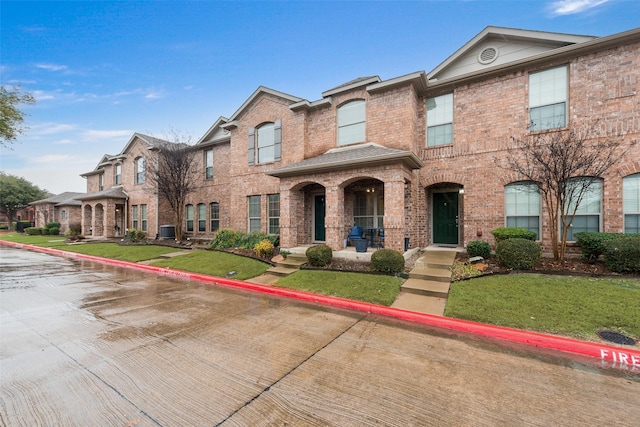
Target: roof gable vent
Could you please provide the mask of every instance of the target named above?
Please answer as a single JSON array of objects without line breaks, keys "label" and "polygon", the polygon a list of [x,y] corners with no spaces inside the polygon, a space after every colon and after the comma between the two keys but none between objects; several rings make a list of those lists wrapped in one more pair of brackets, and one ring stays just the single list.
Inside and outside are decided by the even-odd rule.
[{"label": "roof gable vent", "polygon": [[478,58],[478,62],[485,65],[488,64],[492,63],[498,56],[498,50],[496,47],[490,46],[485,48],[479,53]]}]

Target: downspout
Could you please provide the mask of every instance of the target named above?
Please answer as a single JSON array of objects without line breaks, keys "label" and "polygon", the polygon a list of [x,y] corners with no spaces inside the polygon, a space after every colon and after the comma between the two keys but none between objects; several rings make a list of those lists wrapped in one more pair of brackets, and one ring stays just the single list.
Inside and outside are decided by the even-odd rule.
[{"label": "downspout", "polygon": [[128,233],[128,202],[129,198],[127,193],[123,190],[121,191],[126,195],[124,207],[123,209],[124,223],[124,228],[123,226],[124,232],[124,236],[122,237],[126,237]]}]

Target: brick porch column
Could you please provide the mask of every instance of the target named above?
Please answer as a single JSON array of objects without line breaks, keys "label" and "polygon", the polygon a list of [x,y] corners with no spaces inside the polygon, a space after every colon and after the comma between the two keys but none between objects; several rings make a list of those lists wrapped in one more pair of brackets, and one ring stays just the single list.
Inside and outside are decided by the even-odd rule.
[{"label": "brick porch column", "polygon": [[344,230],[345,226],[344,221],[344,191],[338,187],[327,187],[325,190],[325,207],[326,205],[325,218],[326,244],[334,250],[340,250],[344,249],[344,241],[345,237]]},{"label": "brick porch column", "polygon": [[384,183],[384,207],[385,211],[384,218],[385,248],[397,250],[402,253],[404,252],[405,222],[405,211],[404,180],[398,181],[390,181]]}]

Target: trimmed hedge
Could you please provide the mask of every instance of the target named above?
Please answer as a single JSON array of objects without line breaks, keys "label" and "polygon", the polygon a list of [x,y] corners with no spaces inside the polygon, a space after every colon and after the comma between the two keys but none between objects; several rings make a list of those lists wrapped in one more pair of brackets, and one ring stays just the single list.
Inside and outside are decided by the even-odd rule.
[{"label": "trimmed hedge", "polygon": [[604,249],[603,245],[606,241],[623,238],[627,238],[640,235],[634,234],[613,233],[595,232],[579,232],[574,234],[577,239],[575,244],[581,248],[582,252],[581,259],[587,262],[594,263],[603,253]]},{"label": "trimmed hedge", "polygon": [[497,244],[503,241],[510,239],[517,238],[535,241],[536,237],[536,233],[522,228],[512,227],[503,227],[492,230],[491,232],[495,239]]},{"label": "trimmed hedge", "polygon": [[209,248],[213,249],[222,250],[232,248],[254,249],[256,245],[264,240],[268,240],[274,246],[278,245],[279,235],[269,235],[263,232],[259,232],[245,233],[231,229],[219,229],[216,233],[213,239],[209,245]]},{"label": "trimmed hedge", "polygon": [[479,256],[485,259],[489,258],[491,255],[491,247],[489,243],[485,241],[475,240],[468,243],[466,248],[467,252],[470,257],[474,257]]},{"label": "trimmed hedge", "polygon": [[634,235],[602,242],[602,249],[606,266],[612,271],[622,273],[627,272],[631,272],[635,273],[640,272],[640,235]]},{"label": "trimmed hedge", "polygon": [[309,262],[313,266],[321,267],[328,265],[332,260],[333,255],[332,250],[328,245],[324,244],[314,246],[310,247],[306,250],[305,254]]},{"label": "trimmed hedge", "polygon": [[132,229],[128,229],[125,239],[131,242],[140,242],[145,240],[146,238],[146,232],[142,231],[143,230]]},{"label": "trimmed hedge", "polygon": [[403,271],[405,262],[404,256],[400,253],[391,249],[381,249],[374,252],[371,257],[371,263],[375,270],[381,272],[395,274]]},{"label": "trimmed hedge", "polygon": [[46,229],[48,230],[50,235],[59,235],[59,233],[60,231],[58,227],[50,227]]},{"label": "trimmed hedge", "polygon": [[24,229],[24,233],[28,235],[42,235],[43,233],[43,229],[39,227],[28,227]]},{"label": "trimmed hedge", "polygon": [[55,228],[60,229],[61,225],[59,222],[48,222],[50,223],[46,223],[45,226],[46,229],[50,229]]},{"label": "trimmed hedge", "polygon": [[533,241],[527,239],[517,238],[513,238],[502,241],[497,245],[496,254],[499,264],[507,268],[522,270],[531,270],[540,262],[542,252],[540,245]]}]

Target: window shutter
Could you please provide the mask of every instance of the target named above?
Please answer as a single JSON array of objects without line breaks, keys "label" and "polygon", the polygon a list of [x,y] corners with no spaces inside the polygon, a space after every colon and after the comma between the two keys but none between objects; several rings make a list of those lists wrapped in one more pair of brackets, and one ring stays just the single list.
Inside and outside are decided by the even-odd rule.
[{"label": "window shutter", "polygon": [[279,119],[275,121],[274,132],[274,160],[277,161],[281,160],[281,120]]},{"label": "window shutter", "polygon": [[249,127],[248,132],[248,164],[250,165],[254,165],[255,159],[255,130],[253,127]]}]

